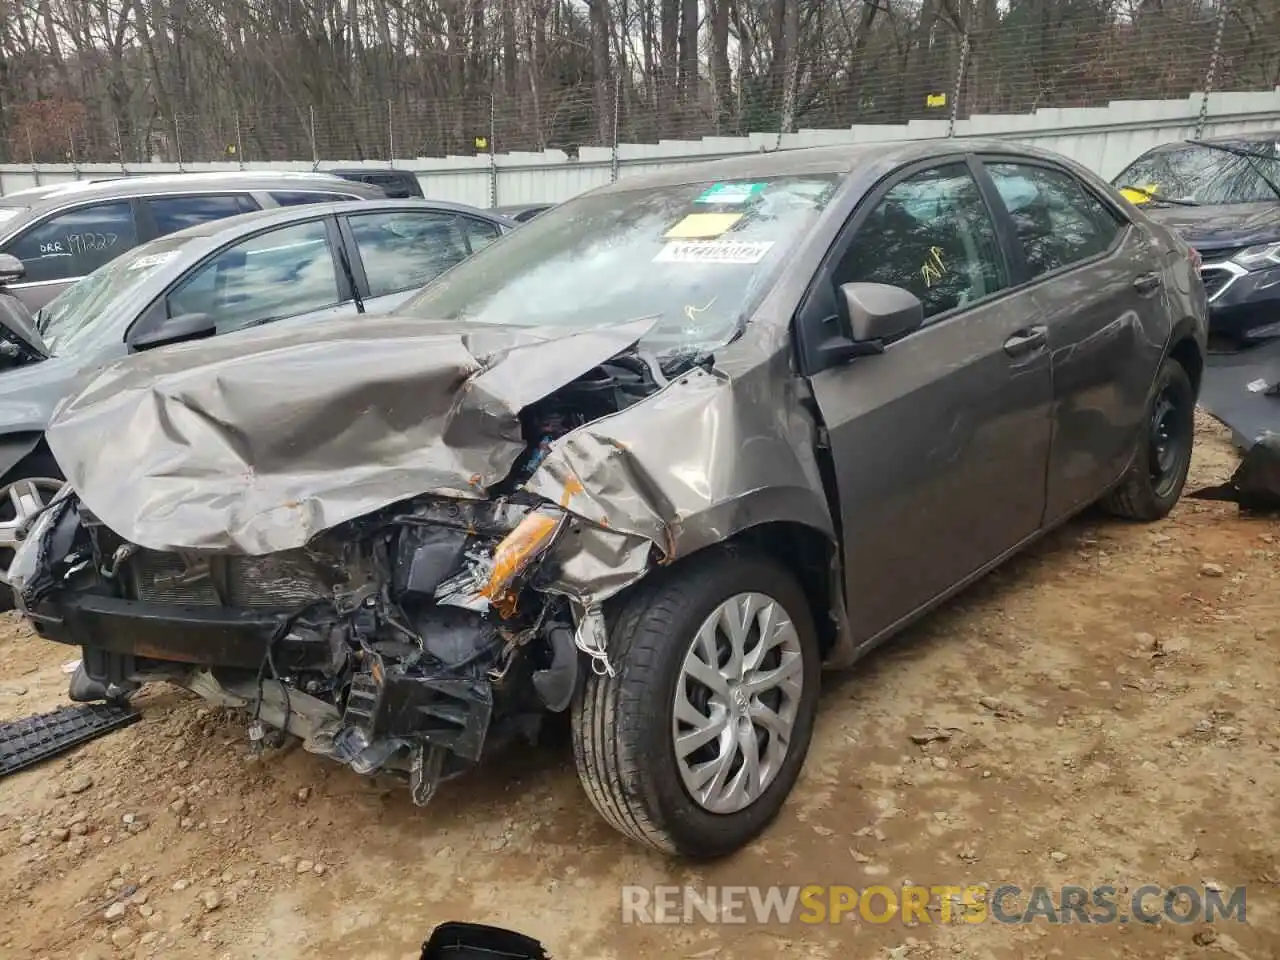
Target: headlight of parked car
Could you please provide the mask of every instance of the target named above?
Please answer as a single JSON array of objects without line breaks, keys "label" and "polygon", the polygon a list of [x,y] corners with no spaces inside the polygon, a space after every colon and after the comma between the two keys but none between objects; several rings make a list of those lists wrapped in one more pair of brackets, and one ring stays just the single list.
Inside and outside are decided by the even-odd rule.
[{"label": "headlight of parked car", "polygon": [[1280,264],[1280,243],[1274,243],[1251,246],[1241,251],[1232,258],[1234,262],[1248,270],[1255,270]]}]

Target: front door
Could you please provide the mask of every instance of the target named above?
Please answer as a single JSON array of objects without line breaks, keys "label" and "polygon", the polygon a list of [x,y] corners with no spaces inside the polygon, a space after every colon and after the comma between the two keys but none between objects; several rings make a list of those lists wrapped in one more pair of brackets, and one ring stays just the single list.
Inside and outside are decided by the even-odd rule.
[{"label": "front door", "polygon": [[917,170],[878,191],[855,217],[838,256],[803,309],[834,314],[839,284],[856,281],[887,283],[912,291],[925,305],[925,326],[874,354],[816,374],[810,380],[829,435],[845,543],[846,599],[856,642],[870,641],[1034,534],[1041,525],[1045,502],[1045,475],[1050,445],[1052,386],[1049,353],[1043,329],[1028,324],[1031,292],[1010,290],[1011,273],[989,209],[966,161]]}]

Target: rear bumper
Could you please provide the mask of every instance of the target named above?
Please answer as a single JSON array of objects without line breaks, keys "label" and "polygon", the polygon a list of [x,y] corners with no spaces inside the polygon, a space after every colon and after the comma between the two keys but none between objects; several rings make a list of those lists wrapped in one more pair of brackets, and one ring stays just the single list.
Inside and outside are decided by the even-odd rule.
[{"label": "rear bumper", "polygon": [[[138,658],[190,664],[259,670],[272,637],[280,625],[280,616],[263,611],[156,604],[87,594],[53,596],[28,613],[41,637],[58,642]],[[274,644],[273,657],[279,670],[320,669],[330,660],[328,644],[292,631]]]}]

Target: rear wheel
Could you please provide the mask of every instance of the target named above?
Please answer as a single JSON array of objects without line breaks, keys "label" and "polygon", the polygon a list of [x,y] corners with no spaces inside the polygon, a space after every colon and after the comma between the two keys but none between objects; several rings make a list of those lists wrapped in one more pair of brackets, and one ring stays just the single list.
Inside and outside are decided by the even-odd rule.
[{"label": "rear wheel", "polygon": [[8,585],[8,570],[19,542],[17,535],[48,502],[62,486],[64,481],[57,478],[58,472],[56,465],[50,457],[33,456],[20,464],[9,474],[8,482],[0,486],[0,611],[12,610],[14,603],[12,593]]},{"label": "rear wheel", "polygon": [[613,827],[634,839],[668,853],[699,858],[717,857],[736,851],[760,834],[777,815],[797,778],[811,739],[818,698],[820,649],[805,594],[787,570],[766,557],[720,548],[668,570],[659,570],[629,596],[610,624],[610,657],[616,677],[590,675],[573,708],[574,745],[580,778],[595,807]]},{"label": "rear wheel", "polygon": [[1194,442],[1195,392],[1188,373],[1176,360],[1166,359],[1159,372],[1143,433],[1129,469],[1119,485],[1104,501],[1105,508],[1115,516],[1142,521],[1154,521],[1164,518],[1180,498],[1188,474]]}]

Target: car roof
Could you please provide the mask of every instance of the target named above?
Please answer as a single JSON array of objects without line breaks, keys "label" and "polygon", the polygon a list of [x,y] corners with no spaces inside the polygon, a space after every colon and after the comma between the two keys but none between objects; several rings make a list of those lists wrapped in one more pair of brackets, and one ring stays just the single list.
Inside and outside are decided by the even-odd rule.
[{"label": "car roof", "polygon": [[[1199,142],[1210,144],[1237,145],[1246,144],[1250,145],[1280,143],[1280,130],[1264,132],[1246,132],[1213,137],[1199,138]],[[1156,153],[1186,148],[1193,143],[1187,139],[1181,139],[1162,143],[1150,149],[1147,153]]]},{"label": "car roof", "polygon": [[482,209],[445,201],[435,201],[416,198],[404,198],[317,203],[270,208],[226,218],[205,222],[166,236],[192,238],[213,238],[213,245],[218,245],[249,228],[268,227],[330,215],[375,212],[382,210],[416,210],[464,214],[510,228],[517,226],[515,221]]},{"label": "car roof", "polygon": [[1209,138],[1204,138],[1204,142],[1213,143],[1234,143],[1247,142],[1251,143],[1264,142],[1280,142],[1280,130],[1262,132],[1245,132]]},{"label": "car roof", "polygon": [[139,194],[201,192],[225,190],[291,190],[322,189],[366,192],[371,197],[382,196],[378,188],[325,173],[314,173],[298,171],[238,171],[228,172],[169,174],[115,177],[91,181],[83,180],[35,187],[9,194],[0,199],[0,206],[40,207],[56,205],[75,199],[107,199],[131,197]]},{"label": "car roof", "polygon": [[971,152],[1009,155],[1043,159],[1078,167],[1063,155],[1025,144],[1005,140],[966,138],[896,141],[796,148],[738,155],[709,161],[683,164],[640,176],[624,178],[616,183],[597,189],[594,193],[622,192],[668,186],[676,186],[722,179],[738,180],[751,178],[814,175],[849,175],[859,168],[871,164],[894,166],[931,158]]}]

